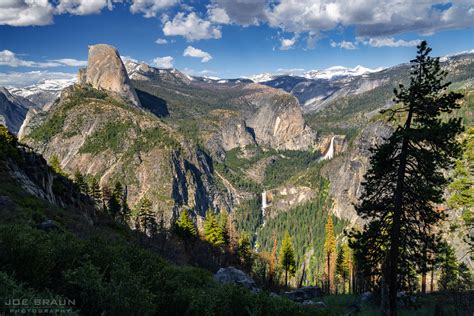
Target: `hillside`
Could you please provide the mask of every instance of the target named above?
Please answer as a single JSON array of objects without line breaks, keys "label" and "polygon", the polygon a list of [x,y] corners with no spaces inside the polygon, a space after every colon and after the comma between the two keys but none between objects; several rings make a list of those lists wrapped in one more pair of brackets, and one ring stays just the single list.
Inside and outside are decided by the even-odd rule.
[{"label": "hillside", "polygon": [[[312,284],[322,272],[324,226],[331,215],[335,224],[338,243],[343,242],[343,228],[361,224],[353,207],[360,193],[360,186],[368,166],[371,147],[390,135],[392,127],[380,121],[385,118],[377,114],[380,109],[390,106],[393,87],[404,80],[408,67],[404,65],[362,75],[331,79],[305,78],[302,83],[310,81],[312,92],[326,94],[337,86],[337,90],[321,102],[307,107],[291,85],[294,78],[289,77],[287,92],[245,80],[217,80],[188,76],[174,69],[161,69],[130,61],[122,65],[118,53],[113,48],[107,56],[115,60],[113,68],[101,71],[100,55],[91,57],[96,66],[81,71],[79,83],[63,90],[60,98],[48,108],[29,112],[20,134],[20,140],[50,160],[56,156],[65,172],[71,175],[77,171],[88,177],[96,177],[101,187],[111,187],[119,180],[126,188],[126,198],[133,210],[144,197],[151,201],[155,218],[170,227],[185,209],[189,211],[195,223],[202,230],[204,219],[209,212],[228,214],[238,231],[249,233],[255,249],[262,253],[271,252],[274,233],[279,240],[288,229],[295,241],[297,267],[315,271],[312,275],[304,274],[303,284]],[[472,57],[458,56],[445,62],[455,89],[466,95],[463,107],[457,112],[464,117],[466,125],[472,125]],[[107,80],[100,79],[102,72],[111,77],[117,72],[120,79],[112,84]],[[263,197],[269,204],[262,210]],[[330,151],[330,159],[322,159]]]}]

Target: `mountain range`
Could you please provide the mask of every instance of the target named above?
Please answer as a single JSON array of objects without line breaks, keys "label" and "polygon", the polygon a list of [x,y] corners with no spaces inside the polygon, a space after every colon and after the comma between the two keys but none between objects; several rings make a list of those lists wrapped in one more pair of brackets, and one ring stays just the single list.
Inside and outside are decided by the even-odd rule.
[{"label": "mountain range", "polygon": [[[259,75],[248,78],[224,79],[190,76],[175,69],[159,69],[146,64],[128,60],[123,63],[117,50],[110,46],[102,44],[89,47],[88,67],[79,72],[77,81],[46,81],[30,87],[0,90],[0,115],[8,128],[19,135],[20,141],[48,159],[57,158],[67,174],[77,172],[97,178],[101,186],[110,186],[118,180],[127,187],[127,199],[133,208],[145,196],[153,203],[154,214],[170,226],[183,209],[188,209],[200,229],[207,211],[228,212],[238,230],[251,232],[254,245],[268,252],[272,246],[272,233],[286,227],[295,238],[299,263],[315,264],[322,254],[319,234],[308,236],[303,228],[322,227],[328,214],[334,214],[339,234],[345,226],[355,226],[361,223],[354,210],[363,177],[368,167],[371,147],[390,135],[393,128],[378,111],[392,106],[393,88],[408,81],[409,65],[405,64],[383,69],[372,70],[359,66],[353,69],[338,67],[296,75]],[[474,52],[467,52],[442,59],[442,65],[449,73],[452,88],[465,94],[463,106],[458,112],[468,126],[473,124]],[[459,238],[453,237],[459,255],[465,250]],[[261,208],[262,194],[270,202],[263,213]]]}]

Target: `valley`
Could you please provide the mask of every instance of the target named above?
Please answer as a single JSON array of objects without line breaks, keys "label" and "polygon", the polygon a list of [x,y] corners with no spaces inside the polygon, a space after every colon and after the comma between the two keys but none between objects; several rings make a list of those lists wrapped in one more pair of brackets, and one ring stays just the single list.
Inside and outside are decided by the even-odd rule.
[{"label": "valley", "polygon": [[[18,89],[0,89],[0,120],[26,149],[41,155],[51,166],[54,161],[64,177],[77,183],[78,175],[97,185],[99,192],[92,204],[81,194],[61,200],[56,197],[67,193],[57,187],[56,176],[46,175],[32,182],[30,172],[6,163],[5,175],[12,178],[35,199],[43,199],[62,209],[89,203],[87,214],[78,214],[81,223],[70,224],[74,230],[100,220],[100,213],[107,209],[104,194],[118,183],[123,187],[123,201],[131,211],[123,224],[133,230],[139,230],[141,218],[137,215],[145,200],[150,203],[149,217],[159,224],[163,231],[171,231],[183,212],[187,211],[200,236],[203,232],[209,215],[227,216],[236,236],[248,235],[256,266],[251,269],[255,279],[269,268],[286,231],[291,236],[295,250],[295,273],[288,283],[293,287],[320,285],[326,277],[325,256],[326,226],[329,220],[334,226],[335,242],[340,250],[348,241],[345,231],[363,226],[365,220],[358,216],[354,207],[360,197],[364,176],[369,168],[371,148],[384,142],[394,131],[395,123],[386,121],[386,115],[379,110],[394,108],[392,89],[400,83],[407,84],[409,65],[404,65],[373,71],[359,67],[355,70],[301,77],[289,75],[267,77],[259,76],[258,83],[246,78],[221,80],[187,75],[175,69],[161,69],[129,60],[123,62],[117,50],[112,46],[101,44],[89,47],[88,67],[79,71],[77,82],[60,83],[58,88],[41,86]],[[448,71],[452,90],[464,94],[461,107],[451,115],[461,116],[466,128],[474,126],[473,116],[474,52],[444,58],[441,66]],[[179,262],[203,266],[215,272],[219,265],[217,259],[192,259],[184,243],[184,254],[163,255]],[[458,238],[450,237],[459,260],[472,267],[471,257],[463,255],[467,249]],[[446,232],[448,237],[464,233],[467,228],[461,225]],[[453,221],[459,221],[459,212],[455,208],[447,210]],[[143,234],[151,237],[145,222]]]}]

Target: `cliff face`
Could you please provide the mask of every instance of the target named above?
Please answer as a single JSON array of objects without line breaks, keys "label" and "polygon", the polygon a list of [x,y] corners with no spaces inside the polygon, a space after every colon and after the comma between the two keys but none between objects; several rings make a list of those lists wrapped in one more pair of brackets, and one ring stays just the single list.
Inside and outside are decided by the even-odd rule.
[{"label": "cliff face", "polygon": [[256,112],[247,118],[247,125],[251,128],[256,139],[257,143],[277,149],[296,150],[305,150],[311,148],[315,142],[315,138],[312,130],[305,124],[300,107],[296,98],[285,93],[276,93],[272,88],[272,91],[265,90],[260,93],[246,97],[256,109]]},{"label": "cliff face", "polygon": [[49,159],[54,155],[58,157],[64,170],[70,174],[78,170],[82,173],[98,177],[102,186],[112,186],[117,179],[127,186],[128,199],[131,206],[135,205],[141,197],[146,196],[153,202],[155,213],[163,215],[165,222],[169,222],[176,210],[182,207],[194,208],[198,215],[204,215],[209,208],[218,210],[230,208],[228,199],[218,192],[213,175],[212,161],[207,155],[163,123],[152,114],[127,104],[119,103],[112,97],[93,89],[77,86],[65,90],[61,98],[49,111],[38,112],[31,117],[31,128],[25,129],[21,136],[21,140]]},{"label": "cliff face", "polygon": [[369,165],[370,152],[369,149],[382,142],[392,134],[392,128],[382,122],[377,122],[367,125],[355,139],[347,151],[329,161],[322,169],[322,174],[330,180],[330,193],[334,201],[334,206],[333,211],[336,216],[347,219],[353,224],[360,220],[355,212],[353,204],[357,202],[361,189],[361,184]]},{"label": "cliff face", "polygon": [[0,87],[0,122],[8,128],[12,133],[17,134],[26,116],[26,114],[29,108],[33,108],[36,106],[26,99],[19,96],[13,95],[9,92],[6,88]]},{"label": "cliff face", "polygon": [[89,46],[88,65],[85,72],[79,72],[79,84],[88,84],[97,89],[102,89],[116,93],[127,100],[138,106],[140,102],[134,89],[130,84],[127,72],[118,52],[114,47],[103,44]]}]

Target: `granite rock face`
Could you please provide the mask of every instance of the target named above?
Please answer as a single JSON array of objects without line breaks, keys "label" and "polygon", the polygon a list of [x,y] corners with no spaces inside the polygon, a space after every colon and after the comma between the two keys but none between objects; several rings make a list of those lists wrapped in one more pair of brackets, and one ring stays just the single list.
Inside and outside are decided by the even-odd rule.
[{"label": "granite rock face", "polygon": [[0,123],[8,128],[12,133],[17,134],[25,118],[29,108],[35,108],[34,104],[22,97],[11,94],[6,88],[0,87]]},{"label": "granite rock face", "polygon": [[361,184],[369,166],[370,152],[370,148],[382,142],[390,136],[392,132],[392,128],[383,122],[379,121],[367,125],[357,137],[351,147],[343,154],[334,158],[323,168],[322,173],[330,180],[330,193],[334,200],[334,206],[333,211],[336,216],[349,220],[353,224],[360,220],[355,211],[353,204],[357,202],[362,189]]},{"label": "granite rock face", "polygon": [[131,84],[125,67],[116,48],[105,44],[99,44],[95,45],[89,46],[88,63],[87,69],[79,72],[78,79],[80,84],[88,84],[97,89],[103,89],[115,93],[131,102],[135,105],[140,105],[140,102],[134,89]]},{"label": "granite rock face", "polygon": [[301,109],[296,98],[286,93],[279,93],[274,89],[270,90],[263,90],[262,93],[254,94],[249,101],[256,107],[256,111],[247,120],[247,124],[254,134],[257,143],[269,146],[276,149],[287,150],[303,150],[311,148],[315,143],[315,139],[314,134],[310,127],[305,124]]}]

